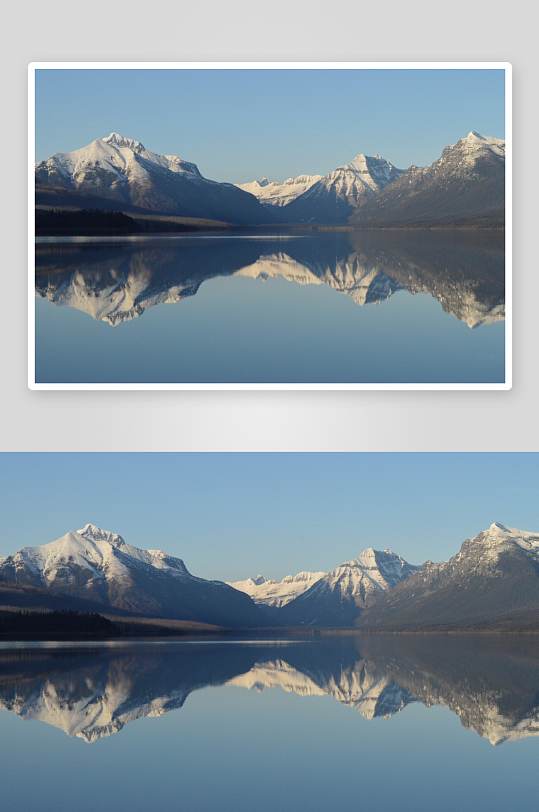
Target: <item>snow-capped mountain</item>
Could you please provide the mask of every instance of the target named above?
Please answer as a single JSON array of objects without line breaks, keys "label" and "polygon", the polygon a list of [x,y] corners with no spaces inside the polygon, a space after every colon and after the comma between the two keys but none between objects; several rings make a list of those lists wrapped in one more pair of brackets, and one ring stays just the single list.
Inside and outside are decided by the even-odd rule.
[{"label": "snow-capped mountain", "polygon": [[270,181],[266,178],[262,178],[260,181],[256,180],[250,183],[242,184],[236,184],[239,188],[253,195],[259,199],[262,204],[273,206],[282,206],[286,205],[309,189],[312,185],[323,177],[320,175],[301,175],[295,178],[290,178],[286,180],[281,184],[275,181]]},{"label": "snow-capped mountain", "polygon": [[240,224],[279,223],[350,223],[371,226],[438,224],[502,225],[504,213],[505,141],[471,131],[467,137],[444,149],[441,157],[429,167],[412,166],[404,172],[380,156],[359,155],[350,162],[325,175],[303,175],[288,179],[282,184],[264,178],[245,184],[220,183],[204,178],[195,164],[171,155],[159,155],[148,150],[138,141],[113,133],[71,153],[58,153],[35,165],[36,190],[61,193],[64,207],[66,194],[73,196],[73,205],[89,208],[97,206],[108,208],[111,200],[118,209],[134,212],[151,212]]},{"label": "snow-capped mountain", "polygon": [[412,166],[393,183],[367,202],[361,209],[350,214],[350,222],[369,226],[439,224],[457,225],[471,223],[478,225],[503,225],[505,202],[505,141],[472,131],[466,138],[459,140],[456,144],[445,147],[440,158],[428,167]]},{"label": "snow-capped mountain", "polygon": [[142,550],[126,543],[121,536],[89,524],[80,530],[71,531],[60,539],[38,547],[24,547],[13,555],[0,559],[0,580],[46,589],[54,593],[94,601],[106,608],[111,607],[140,615],[191,620],[226,626],[252,626],[265,625],[265,616],[248,596],[219,581],[208,581],[190,574],[181,559],[170,556],[159,550]]},{"label": "snow-capped mountain", "polygon": [[376,195],[384,188],[402,175],[405,170],[398,169],[380,155],[370,156],[359,154],[353,161],[334,170],[320,179],[283,209],[283,215],[288,222],[337,223],[347,222],[353,212],[359,208],[371,197]]},{"label": "snow-capped mountain", "polygon": [[345,563],[323,576],[307,590],[281,608],[275,616],[276,620],[284,625],[307,625],[336,626],[351,625],[361,612],[372,605],[401,581],[409,577],[418,569],[390,550],[378,551],[368,547],[362,554],[355,559]]},{"label": "snow-capped mountain", "polygon": [[261,575],[241,581],[227,582],[232,587],[248,594],[258,604],[280,607],[288,603],[308,589],[326,573],[322,572],[301,572],[293,576],[286,576],[282,581],[268,580]]},{"label": "snow-capped mountain", "polygon": [[232,184],[220,183],[204,178],[195,164],[171,155],[159,155],[148,150],[139,142],[112,132],[108,137],[97,139],[87,146],[69,153],[58,153],[35,165],[35,183],[40,186],[71,190],[88,197],[88,207],[92,207],[92,198],[103,198],[118,201],[118,208],[136,209],[188,217],[203,218],[243,224],[272,222],[271,216],[256,198]]},{"label": "snow-capped mountain", "polygon": [[363,628],[398,628],[446,625],[475,622],[497,623],[513,613],[539,608],[539,533],[523,531],[494,522],[489,529],[463,542],[460,552],[447,561],[440,563],[426,562],[405,582],[398,585],[358,619],[357,625]]}]

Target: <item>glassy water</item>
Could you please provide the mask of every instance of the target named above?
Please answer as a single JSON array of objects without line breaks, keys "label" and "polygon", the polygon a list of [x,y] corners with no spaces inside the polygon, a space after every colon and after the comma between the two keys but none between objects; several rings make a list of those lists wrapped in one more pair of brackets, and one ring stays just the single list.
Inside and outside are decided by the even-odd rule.
[{"label": "glassy water", "polygon": [[504,383],[504,247],[502,234],[475,232],[443,233],[345,232],[256,236],[140,236],[128,238],[38,238],[36,250],[36,383]]},{"label": "glassy water", "polygon": [[338,809],[430,812],[536,810],[539,785],[539,643],[531,638],[414,637],[388,638],[341,636],[284,640],[120,642],[102,645],[36,644],[1,645],[0,651],[0,718],[0,785],[3,811],[36,810],[185,810],[235,812],[254,809],[261,812]]}]

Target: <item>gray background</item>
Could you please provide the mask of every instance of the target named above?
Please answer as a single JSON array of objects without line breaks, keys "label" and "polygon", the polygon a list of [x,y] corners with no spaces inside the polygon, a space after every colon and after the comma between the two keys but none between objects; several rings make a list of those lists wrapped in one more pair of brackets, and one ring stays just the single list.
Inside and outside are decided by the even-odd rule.
[{"label": "gray background", "polygon": [[[536,26],[531,2],[468,2],[267,2],[176,2],[4,2],[2,62],[3,125],[1,130],[4,188],[1,202],[4,246],[3,298],[0,321],[2,393],[0,451],[68,451],[295,450],[450,451],[539,450],[537,357],[539,344],[537,305],[539,289],[536,254],[537,208],[537,79]],[[104,392],[30,391],[27,387],[27,64],[33,61],[507,61],[513,63],[514,201],[513,262],[513,390],[498,392],[275,392]]]}]

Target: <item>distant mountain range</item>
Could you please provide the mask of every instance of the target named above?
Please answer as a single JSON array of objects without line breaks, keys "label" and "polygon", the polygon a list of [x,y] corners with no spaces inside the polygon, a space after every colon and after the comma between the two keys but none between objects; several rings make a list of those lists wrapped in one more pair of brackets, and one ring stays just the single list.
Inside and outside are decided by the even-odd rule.
[{"label": "distant mountain range", "polygon": [[351,626],[366,608],[372,606],[386,593],[402,580],[408,578],[418,568],[409,564],[390,550],[378,551],[368,548],[355,559],[344,563],[327,574],[304,573],[311,579],[299,580],[299,584],[305,584],[306,588],[299,589],[277,605],[271,597],[266,597],[259,594],[255,599],[259,605],[265,605],[276,625],[295,626]]},{"label": "distant mountain range", "polygon": [[327,573],[303,572],[279,582],[259,576],[229,584],[191,576],[182,560],[156,550],[142,550],[128,544],[118,535],[89,524],[79,531],[72,531],[56,541],[37,547],[26,547],[0,560],[0,596],[3,603],[13,600],[20,607],[63,609],[71,607],[81,611],[126,612],[137,616],[185,620],[235,628],[278,626],[356,627],[365,631],[395,631],[430,629],[493,629],[506,630],[539,628],[539,535],[493,523],[489,529],[464,542],[459,553],[446,562],[435,564],[429,561],[417,568],[390,550],[378,551],[368,547],[361,555]]},{"label": "distant mountain range", "polygon": [[285,180],[283,184],[263,178],[246,184],[237,184],[239,188],[257,197],[262,204],[282,207],[294,200],[310,188],[313,184],[322,179],[322,175],[300,175],[294,179],[292,178]]},{"label": "distant mountain range", "polygon": [[294,576],[287,576],[281,581],[269,580],[260,575],[241,581],[227,583],[231,586],[247,594],[259,605],[278,607],[284,606],[307,590],[324,576],[325,572],[301,572]]},{"label": "distant mountain range", "polygon": [[409,577],[418,568],[409,564],[390,550],[378,551],[368,548],[358,558],[345,563],[328,573],[318,572],[301,572],[294,576],[288,576],[281,581],[269,580],[260,575],[243,581],[230,582],[229,585],[251,596],[258,605],[264,607],[275,621],[283,625],[324,625],[329,626],[350,625],[363,609],[374,604],[379,597],[405,578]]},{"label": "distant mountain range", "polygon": [[237,225],[276,224],[349,224],[368,227],[457,226],[503,226],[505,201],[505,141],[471,131],[467,137],[444,149],[441,157],[430,166],[398,169],[383,157],[360,154],[350,162],[325,175],[301,175],[282,184],[264,179],[245,184],[221,183],[204,178],[195,164],[173,156],[161,156],[149,151],[139,142],[115,133],[70,153],[58,153],[35,165],[36,205],[83,208],[116,208],[134,214],[148,212],[221,221]]}]

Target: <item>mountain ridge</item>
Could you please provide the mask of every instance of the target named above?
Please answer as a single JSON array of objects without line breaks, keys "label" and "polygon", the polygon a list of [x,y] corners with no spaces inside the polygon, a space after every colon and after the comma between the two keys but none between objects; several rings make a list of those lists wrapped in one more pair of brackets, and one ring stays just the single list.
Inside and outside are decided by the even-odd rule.
[{"label": "mountain ridge", "polygon": [[134,212],[148,212],[214,220],[240,225],[313,223],[331,225],[342,224],[370,228],[411,227],[503,227],[505,204],[505,141],[472,130],[466,137],[443,149],[441,157],[427,167],[412,166],[403,171],[379,155],[370,156],[360,153],[351,161],[324,175],[300,175],[280,183],[264,178],[244,184],[221,183],[203,177],[196,164],[172,155],[161,155],[148,151],[140,142],[114,132],[70,153],[58,153],[35,164],[36,200],[43,202],[48,190],[82,197],[76,205],[91,206],[86,200],[113,201],[117,207]]},{"label": "mountain ridge", "polygon": [[357,621],[356,627],[367,630],[397,630],[452,627],[457,628],[462,624],[483,623],[515,613],[524,613],[539,605],[539,533],[523,531],[494,522],[488,529],[463,542],[460,551],[446,562],[434,563],[428,560],[405,582],[398,584],[391,593],[382,597],[376,606],[368,609]]},{"label": "mountain ridge", "polygon": [[229,584],[192,575],[181,559],[157,549],[143,550],[126,543],[121,536],[91,524],[40,547],[22,547],[17,553],[0,559],[0,594],[15,607],[39,606],[44,595],[50,595],[49,608],[67,610],[71,599],[74,609],[107,612],[108,609],[146,617],[193,621],[234,628],[262,628],[273,626],[355,627],[360,632],[423,630],[539,629],[539,533],[521,530],[496,522],[487,529],[463,542],[459,551],[447,561],[436,563],[428,561],[418,568],[387,548],[382,551],[369,547],[358,556],[327,573],[302,572],[277,583],[261,576]]},{"label": "mountain ridge", "polygon": [[505,210],[505,141],[471,131],[467,137],[443,149],[441,157],[427,167],[412,166],[388,187],[382,189],[375,199],[368,200],[360,210],[353,212],[349,220],[352,224],[373,227],[442,224],[454,220],[471,221],[484,219],[485,224],[503,225]]}]

